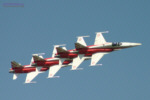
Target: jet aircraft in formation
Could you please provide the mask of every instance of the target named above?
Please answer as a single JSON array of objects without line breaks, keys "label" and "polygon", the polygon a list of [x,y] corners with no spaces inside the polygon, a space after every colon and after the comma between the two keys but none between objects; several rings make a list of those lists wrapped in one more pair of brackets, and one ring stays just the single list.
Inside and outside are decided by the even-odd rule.
[{"label": "jet aircraft in formation", "polygon": [[9,72],[14,74],[13,76],[13,80],[16,80],[19,74],[27,73],[25,83],[36,83],[31,81],[37,76],[37,75],[46,71],[49,70],[48,77],[49,78],[55,78],[60,76],[55,76],[56,73],[63,67],[72,66],[71,69],[72,70],[80,70],[83,68],[78,68],[81,63],[85,60],[87,60],[91,59],[91,63],[90,66],[98,66],[102,64],[97,64],[100,59],[106,54],[109,54],[110,52],[119,50],[123,49],[138,46],[142,44],[140,43],[121,42],[106,42],[102,34],[104,33],[108,33],[108,31],[104,31],[106,32],[97,32],[96,35],[94,45],[91,45],[87,46],[87,44],[85,42],[83,37],[90,37],[88,36],[81,36],[77,37],[77,41],[75,44],[75,49],[69,50],[66,49],[65,45],[54,45],[54,49],[52,55],[52,57],[48,58],[43,58],[42,54],[33,54],[32,56],[31,63],[28,65],[22,65],[14,61],[11,62],[12,69],[11,67],[9,71]]}]

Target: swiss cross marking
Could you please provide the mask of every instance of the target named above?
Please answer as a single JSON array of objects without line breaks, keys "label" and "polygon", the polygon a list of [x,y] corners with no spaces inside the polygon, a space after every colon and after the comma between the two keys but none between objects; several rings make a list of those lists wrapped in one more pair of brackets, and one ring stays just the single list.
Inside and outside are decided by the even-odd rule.
[{"label": "swiss cross marking", "polygon": [[95,64],[94,60],[92,63],[93,64]]},{"label": "swiss cross marking", "polygon": [[53,74],[50,74],[51,77]]},{"label": "swiss cross marking", "polygon": [[100,37],[100,34],[98,34],[97,37]]},{"label": "swiss cross marking", "polygon": [[79,42],[80,41],[83,39],[79,38]]},{"label": "swiss cross marking", "polygon": [[73,66],[74,70],[76,67],[77,66]]}]

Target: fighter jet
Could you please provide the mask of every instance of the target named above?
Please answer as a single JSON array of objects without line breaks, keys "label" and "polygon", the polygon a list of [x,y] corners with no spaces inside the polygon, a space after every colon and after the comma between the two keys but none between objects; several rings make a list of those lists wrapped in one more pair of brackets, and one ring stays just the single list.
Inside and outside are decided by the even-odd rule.
[{"label": "fighter jet", "polygon": [[69,59],[57,58],[53,56],[57,53],[56,48],[60,46],[63,46],[61,45],[54,45],[54,49],[52,55],[52,57],[48,58],[43,58],[43,56],[38,54],[33,54],[33,59],[32,66],[41,67],[45,67],[49,68],[49,71],[48,78],[57,78],[60,76],[55,76],[55,74],[59,71],[61,67],[66,67],[71,65],[72,59]]},{"label": "fighter jet", "polygon": [[53,76],[61,69],[59,68],[68,66],[72,65],[70,63],[73,61],[71,60],[66,60],[58,58],[55,58],[54,56],[56,52],[57,54],[56,49],[56,47],[60,46],[58,45],[54,46],[54,48],[53,53],[51,58],[46,58],[44,59],[42,55],[45,53],[35,54],[33,54],[33,57],[32,57],[30,65],[22,65],[14,61],[11,62],[11,64],[12,68],[10,68],[9,73],[13,73],[14,74],[13,79],[14,80],[16,80],[18,76],[19,75],[24,73],[28,73],[27,74],[26,78],[25,83],[35,83],[37,82],[32,82],[33,79],[40,73],[42,73],[48,70],[49,70],[49,73],[48,78],[57,78],[60,76]]},{"label": "fighter jet", "polygon": [[24,66],[14,61],[12,61],[11,64],[12,68],[10,68],[9,73],[13,73],[14,75],[13,76],[13,80],[16,80],[19,75],[22,74],[27,73],[27,74],[26,78],[25,83],[37,83],[35,82],[31,82],[37,75],[49,69],[50,68],[42,67],[35,67],[30,64],[31,65],[24,65]]},{"label": "fighter jet", "polygon": [[71,50],[67,50],[69,51],[62,49],[64,48],[57,48],[58,54],[57,52],[56,56],[62,58],[67,58],[69,57],[73,59],[72,68],[71,70],[78,70],[79,65],[85,60],[91,59],[91,63],[90,66],[95,66],[100,65],[102,64],[97,64],[97,63],[105,54],[109,54],[110,52],[119,50],[123,49],[137,46],[141,45],[141,43],[122,42],[106,42],[106,41],[103,36],[102,33],[108,33],[108,31],[104,31],[106,32],[96,32],[96,36],[95,40],[94,45],[91,45],[87,46],[83,38],[84,37],[89,37],[87,36],[80,36],[76,38],[78,38],[76,43],[75,44],[75,49]]},{"label": "fighter jet", "polygon": [[[72,70],[78,70],[79,65],[85,60],[87,60],[91,59],[91,63],[90,66],[94,66],[99,65],[98,62],[105,54],[109,54],[110,52],[119,50],[123,49],[138,46],[143,44],[139,43],[121,42],[106,42],[106,41],[103,36],[102,33],[108,33],[108,31],[104,32],[96,32],[96,36],[95,40],[94,45],[91,45],[87,46],[83,38],[84,37],[89,37],[87,36],[79,36],[76,43],[75,44],[75,49],[69,50],[68,50],[64,47],[60,47],[60,45],[58,45],[54,46],[54,48],[53,53],[51,58],[46,58],[44,59],[42,55],[38,54],[33,54],[33,56],[30,65],[26,65],[22,66],[22,65],[14,61],[11,62],[12,67],[9,72],[14,74],[13,78],[14,80],[17,79],[18,75],[23,73],[27,73],[27,77],[26,78],[25,83],[35,83],[31,81],[38,75],[38,74],[48,70],[49,69],[48,79],[49,78],[51,78],[58,77],[54,75],[60,70],[60,68],[72,65],[71,71]],[[71,63],[72,62],[74,63]]]}]

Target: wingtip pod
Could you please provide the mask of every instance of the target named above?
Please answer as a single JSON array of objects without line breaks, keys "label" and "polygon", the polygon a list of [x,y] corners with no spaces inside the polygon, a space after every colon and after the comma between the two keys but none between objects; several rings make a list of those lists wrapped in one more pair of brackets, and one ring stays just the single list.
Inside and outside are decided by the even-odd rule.
[{"label": "wingtip pod", "polygon": [[60,78],[60,76],[54,76],[52,77],[46,77],[49,78]]},{"label": "wingtip pod", "polygon": [[38,82],[34,81],[32,82],[24,82],[24,84],[33,84],[34,82],[34,84]]},{"label": "wingtip pod", "polygon": [[84,37],[91,37],[88,35],[86,36],[78,36],[75,38]]},{"label": "wingtip pod", "polygon": [[62,44],[58,45],[53,45],[54,47],[65,46],[67,45],[65,44]]},{"label": "wingtip pod", "polygon": [[98,64],[94,65],[89,65],[90,67],[97,66],[102,66],[102,64]]},{"label": "wingtip pod", "polygon": [[78,68],[74,69],[70,69],[71,71],[78,70],[83,70],[83,68]]},{"label": "wingtip pod", "polygon": [[96,34],[99,33],[109,33],[109,31],[105,31],[101,32],[95,32]]},{"label": "wingtip pod", "polygon": [[39,53],[35,54],[32,54],[32,56],[42,56],[46,54],[44,53]]}]

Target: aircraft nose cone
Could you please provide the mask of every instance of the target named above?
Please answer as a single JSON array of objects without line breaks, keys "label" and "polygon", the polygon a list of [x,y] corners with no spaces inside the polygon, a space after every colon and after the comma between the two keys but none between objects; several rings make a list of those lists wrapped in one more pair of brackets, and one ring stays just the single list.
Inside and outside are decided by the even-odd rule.
[{"label": "aircraft nose cone", "polygon": [[132,46],[139,46],[143,44],[140,43],[132,43]]},{"label": "aircraft nose cone", "polygon": [[14,70],[9,70],[9,73],[14,73]]}]

